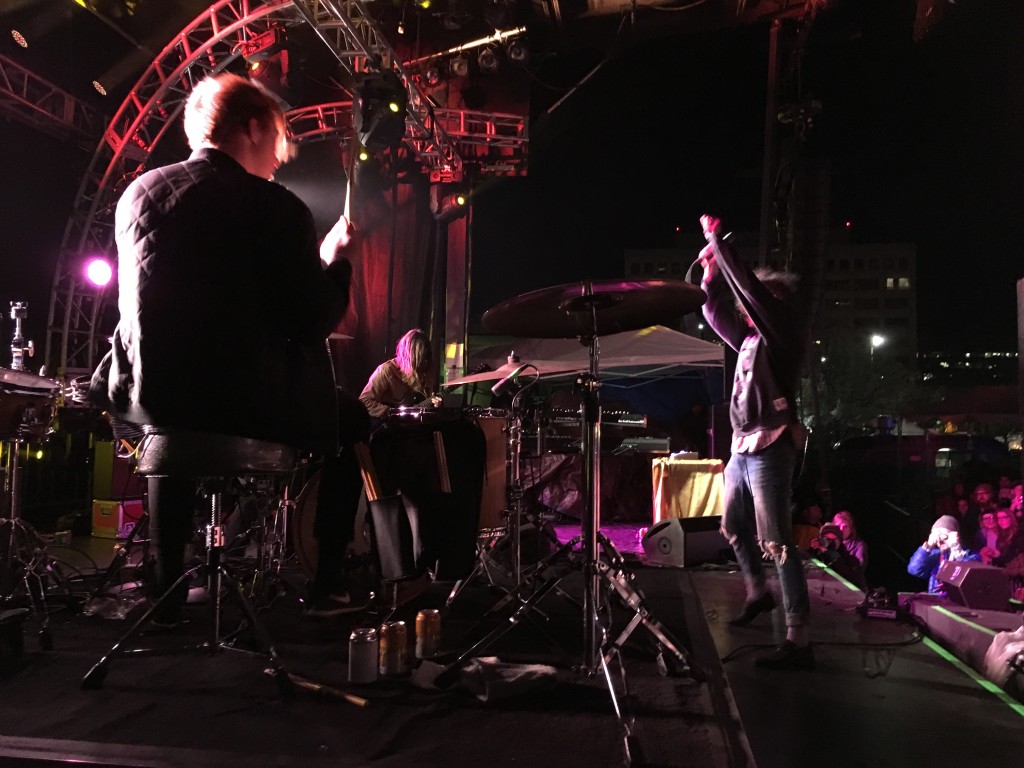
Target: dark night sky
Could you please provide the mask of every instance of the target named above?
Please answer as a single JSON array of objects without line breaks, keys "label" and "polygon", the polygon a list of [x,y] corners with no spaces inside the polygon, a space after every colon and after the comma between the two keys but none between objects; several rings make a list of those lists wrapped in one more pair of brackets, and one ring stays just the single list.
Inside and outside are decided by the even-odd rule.
[{"label": "dark night sky", "polygon": [[[949,7],[946,17],[921,43],[911,39],[915,3],[905,0],[867,0],[855,15],[844,1],[818,18],[801,74],[804,91],[821,100],[824,108],[809,137],[808,150],[829,158],[832,169],[832,221],[853,220],[855,241],[900,241],[918,244],[919,330],[921,348],[1013,349],[1016,337],[1014,283],[1024,272],[1018,251],[1024,220],[1019,214],[1024,168],[1024,2],[965,0]],[[530,172],[526,178],[498,180],[479,191],[475,212],[473,315],[521,292],[585,278],[621,276],[623,249],[671,246],[676,225],[697,234],[699,214],[716,211],[740,230],[758,227],[768,32],[766,25],[645,40],[620,38],[608,63],[546,119],[540,113],[613,47],[614,23],[605,46],[535,63]],[[30,300],[29,332],[41,348],[56,252],[89,152],[0,120],[0,302],[5,319],[0,329],[4,361],[11,333],[6,307],[13,298]]]}]

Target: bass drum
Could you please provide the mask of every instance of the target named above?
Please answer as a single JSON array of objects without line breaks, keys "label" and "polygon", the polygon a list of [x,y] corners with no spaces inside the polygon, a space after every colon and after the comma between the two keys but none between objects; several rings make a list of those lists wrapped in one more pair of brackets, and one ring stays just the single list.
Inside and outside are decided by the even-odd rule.
[{"label": "bass drum", "polygon": [[[314,525],[316,516],[321,473],[319,469],[311,475],[297,498],[289,525],[292,549],[305,576],[311,580],[315,577],[318,560],[318,542],[314,534]],[[369,539],[369,532],[366,525],[366,506],[364,493],[360,500],[355,522],[355,534],[348,548],[349,552],[360,555],[370,552]]]}]

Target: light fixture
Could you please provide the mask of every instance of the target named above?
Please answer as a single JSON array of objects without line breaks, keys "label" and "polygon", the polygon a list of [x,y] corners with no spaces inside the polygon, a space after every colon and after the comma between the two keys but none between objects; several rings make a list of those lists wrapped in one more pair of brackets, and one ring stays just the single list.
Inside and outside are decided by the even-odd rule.
[{"label": "light fixture", "polygon": [[441,78],[441,73],[440,68],[436,63],[432,63],[424,69],[424,79],[428,87],[435,87],[440,84]]},{"label": "light fixture", "polygon": [[506,54],[509,60],[516,64],[524,64],[528,63],[530,56],[529,48],[524,40],[518,38],[509,41],[506,47]]},{"label": "light fixture", "polygon": [[468,194],[463,190],[442,185],[433,185],[430,189],[430,210],[436,220],[442,223],[447,223],[464,215],[468,212],[470,199]]},{"label": "light fixture", "polygon": [[394,147],[401,142],[405,134],[405,118],[408,101],[408,91],[396,72],[389,70],[384,72],[366,74],[355,88],[355,97],[352,102],[353,114],[353,125],[361,145],[371,151]]},{"label": "light fixture", "polygon": [[468,76],[469,70],[469,66],[468,59],[464,56],[459,55],[451,59],[449,65],[450,71],[453,76],[460,77],[464,77]]},{"label": "light fixture", "polygon": [[16,44],[23,48],[27,48],[28,44],[27,40],[18,30],[12,29],[11,32],[12,37]]},{"label": "light fixture", "polygon": [[479,51],[477,58],[478,65],[481,72],[490,73],[496,72],[500,65],[499,59],[496,50],[491,46],[486,46]]},{"label": "light fixture", "polygon": [[85,269],[85,273],[89,281],[94,285],[98,287],[102,287],[107,285],[113,277],[113,267],[106,259],[97,257],[89,260],[86,265]]},{"label": "light fixture", "polygon": [[103,85],[97,80],[93,80],[92,83],[93,88],[102,96],[107,96],[107,91]]}]

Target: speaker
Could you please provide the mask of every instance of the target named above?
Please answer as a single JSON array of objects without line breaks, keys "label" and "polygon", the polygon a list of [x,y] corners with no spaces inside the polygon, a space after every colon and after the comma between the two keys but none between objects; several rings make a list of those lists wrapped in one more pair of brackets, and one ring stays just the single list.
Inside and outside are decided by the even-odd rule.
[{"label": "speaker", "polygon": [[721,516],[704,516],[689,518],[674,518],[660,522],[650,528],[643,538],[642,544],[646,562],[650,564],[680,567],[687,567],[719,559],[720,550],[729,546],[727,541],[720,532]]},{"label": "speaker", "polygon": [[1006,611],[1011,594],[1008,574],[1002,568],[975,561],[948,561],[940,567],[936,577],[944,586],[947,594],[954,602],[972,609]]}]

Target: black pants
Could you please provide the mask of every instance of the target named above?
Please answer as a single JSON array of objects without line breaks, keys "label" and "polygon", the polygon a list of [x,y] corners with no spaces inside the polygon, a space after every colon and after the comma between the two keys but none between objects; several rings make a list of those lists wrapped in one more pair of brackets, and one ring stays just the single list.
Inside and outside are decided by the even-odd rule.
[{"label": "black pants", "polygon": [[358,398],[337,388],[340,450],[338,454],[325,456],[322,465],[314,528],[314,535],[318,543],[318,550],[316,574],[310,589],[310,598],[322,597],[343,586],[341,580],[347,547],[352,540],[362,485],[360,469],[354,450],[356,443],[368,443],[370,432],[370,416]]},{"label": "black pants", "polygon": [[[194,512],[196,505],[195,479],[186,477],[148,477],[148,493],[149,532],[154,560],[154,570],[152,583],[149,593],[152,600],[161,597],[183,573],[185,544],[192,538],[195,525]],[[185,583],[169,597],[153,617],[157,621],[171,623],[177,620],[188,595],[188,584]]]}]

